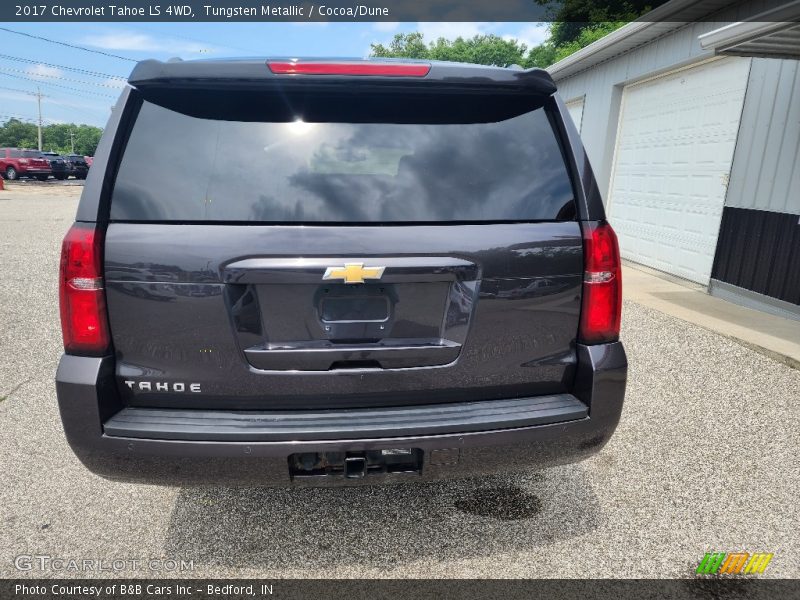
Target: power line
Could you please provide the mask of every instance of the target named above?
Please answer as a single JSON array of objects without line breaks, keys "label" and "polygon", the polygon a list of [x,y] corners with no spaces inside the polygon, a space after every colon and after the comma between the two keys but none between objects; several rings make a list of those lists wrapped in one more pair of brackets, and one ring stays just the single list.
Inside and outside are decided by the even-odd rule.
[{"label": "power line", "polygon": [[4,90],[18,92],[30,95],[36,95],[36,93],[29,90],[23,90],[23,89],[0,86],[0,90]]},{"label": "power line", "polygon": [[[38,91],[34,92],[17,88],[11,88],[0,85],[0,90],[8,90],[14,92],[19,92],[30,96],[34,96],[38,101],[39,117],[38,121],[50,121],[41,116],[42,105],[41,104],[42,98],[46,98],[54,104],[57,104],[61,106],[67,106],[71,109],[89,114],[88,112],[55,99],[45,95]],[[41,134],[41,122],[38,129]]]},{"label": "power line", "polygon": [[126,77],[93,71],[52,63],[48,63],[31,59],[13,56],[4,54],[0,54],[0,59],[4,59],[32,64],[39,64],[53,68],[57,68],[95,77],[103,77],[123,81],[127,81]]},{"label": "power line", "polygon": [[77,94],[85,97],[87,95],[115,100],[115,96],[80,89],[45,81],[39,81],[35,79],[7,73],[0,73],[0,75],[4,75],[8,77],[13,77],[28,81],[39,83],[42,85],[58,88],[61,90],[67,90],[73,92],[73,95]]},{"label": "power line", "polygon": [[73,83],[77,83],[99,87],[115,89],[121,89],[121,86],[101,83],[90,81],[86,81],[63,77],[64,76],[33,72],[24,70],[7,67],[0,67],[0,72],[20,73],[35,79],[40,77],[44,78],[61,80]]},{"label": "power line", "polygon": [[[47,97],[50,103],[58,105],[67,109],[71,112],[73,111],[77,111],[92,118],[97,122],[99,114],[104,111],[99,110],[99,108],[97,112],[93,113],[85,109],[76,107],[69,103],[62,102],[51,97]],[[108,108],[105,108],[105,114],[109,113],[108,112]]]},{"label": "power line", "polygon": [[[100,111],[92,112],[81,107],[74,106],[74,104],[69,102],[65,102],[52,96],[43,94],[42,93],[41,98],[46,98],[49,103],[57,105],[66,108],[71,111],[76,111],[88,116],[96,120]],[[36,97],[37,93],[22,89],[0,86],[0,90],[8,90],[23,93],[31,96]],[[45,118],[42,120],[51,121],[50,119]]]},{"label": "power line", "polygon": [[90,49],[85,47],[51,39],[41,36],[34,35],[10,29],[4,27],[0,27],[0,30],[34,39],[80,50],[113,58],[130,62],[138,62],[137,60],[97,50]]},{"label": "power line", "polygon": [[[35,124],[38,120],[38,118],[32,117],[25,117],[17,115],[4,115],[0,114],[0,120],[5,119],[14,119]],[[59,120],[43,117],[42,120],[52,124],[64,124],[66,121]],[[69,108],[74,110],[76,108],[50,98],[51,103],[59,104],[61,106]],[[78,111],[96,119],[97,115],[84,110]],[[87,124],[85,123],[73,123],[76,124]]]},{"label": "power line", "polygon": [[[93,118],[97,120],[98,112],[91,112],[80,107],[75,106],[71,103],[62,101],[50,95],[41,94],[41,98],[47,98],[50,103],[58,105],[67,108],[71,111],[75,111],[80,112]],[[36,97],[38,93],[29,90],[0,86],[0,90],[8,90]],[[59,90],[57,93],[75,97],[81,97],[73,93],[67,92],[66,93]],[[97,95],[107,98],[111,98],[113,97],[99,94]],[[50,84],[43,82],[47,85],[56,85],[54,84]],[[65,86],[57,86],[61,88]]]},{"label": "power line", "polygon": [[111,99],[116,99],[116,97],[108,94],[104,94],[87,90],[84,90],[47,81],[41,81],[34,78],[8,73],[0,72],[0,75],[35,82],[38,84],[49,86],[72,91],[82,95],[87,95]]}]

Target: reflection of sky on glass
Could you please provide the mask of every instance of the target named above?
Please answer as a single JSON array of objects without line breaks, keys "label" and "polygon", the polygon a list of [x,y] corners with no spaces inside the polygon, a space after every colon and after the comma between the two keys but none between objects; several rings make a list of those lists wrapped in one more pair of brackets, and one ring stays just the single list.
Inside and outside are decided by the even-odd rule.
[{"label": "reflection of sky on glass", "polygon": [[[221,122],[189,117],[146,103],[132,134],[123,160],[112,205],[114,219],[310,221],[402,221],[552,219],[573,197],[561,154],[544,111],[539,110],[497,123],[417,125],[331,123],[265,123]],[[143,182],[142,172],[149,172],[153,178]]]}]

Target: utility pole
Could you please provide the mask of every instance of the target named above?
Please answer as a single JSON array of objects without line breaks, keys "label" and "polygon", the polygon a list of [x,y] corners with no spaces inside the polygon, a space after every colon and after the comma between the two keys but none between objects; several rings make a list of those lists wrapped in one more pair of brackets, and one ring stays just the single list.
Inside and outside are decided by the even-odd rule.
[{"label": "utility pole", "polygon": [[39,87],[37,85],[37,90],[36,97],[37,95],[38,113],[38,150],[41,151],[42,149],[42,122],[41,101],[42,95]]},{"label": "utility pole", "polygon": [[73,154],[75,153],[74,146],[74,134],[73,130],[70,130],[69,134],[70,138],[71,148],[71,154]]}]

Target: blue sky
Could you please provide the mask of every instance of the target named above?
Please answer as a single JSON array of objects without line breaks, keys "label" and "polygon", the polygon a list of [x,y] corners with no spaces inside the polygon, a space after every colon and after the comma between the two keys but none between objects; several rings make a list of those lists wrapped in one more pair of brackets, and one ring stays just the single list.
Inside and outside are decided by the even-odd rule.
[{"label": "blue sky", "polygon": [[[147,58],[165,59],[176,56],[186,59],[240,56],[320,56],[362,57],[368,54],[371,42],[388,42],[396,32],[422,31],[428,40],[443,37],[450,39],[484,33],[516,38],[530,46],[540,43],[547,37],[547,25],[534,23],[65,23],[1,23],[2,27],[115,55],[136,61]],[[0,30],[0,123],[10,116],[33,119],[37,116],[36,98],[29,93],[41,89],[44,122],[74,122],[103,126],[134,62],[66,47]],[[92,71],[95,75],[76,72],[62,67]]]}]

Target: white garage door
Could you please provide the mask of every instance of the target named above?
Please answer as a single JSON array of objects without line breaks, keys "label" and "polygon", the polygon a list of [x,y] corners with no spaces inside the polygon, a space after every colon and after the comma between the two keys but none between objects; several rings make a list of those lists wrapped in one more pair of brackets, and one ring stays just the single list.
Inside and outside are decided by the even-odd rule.
[{"label": "white garage door", "polygon": [[624,89],[614,166],[609,197],[610,219],[619,236],[622,257],[691,280],[705,284],[709,282],[727,184],[736,140],[751,60],[744,58],[725,58],[671,73]]},{"label": "white garage door", "polygon": [[578,131],[581,132],[582,121],[584,106],[584,96],[565,103],[567,109]]}]

